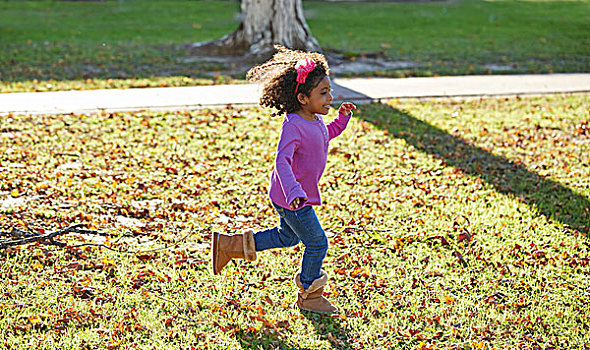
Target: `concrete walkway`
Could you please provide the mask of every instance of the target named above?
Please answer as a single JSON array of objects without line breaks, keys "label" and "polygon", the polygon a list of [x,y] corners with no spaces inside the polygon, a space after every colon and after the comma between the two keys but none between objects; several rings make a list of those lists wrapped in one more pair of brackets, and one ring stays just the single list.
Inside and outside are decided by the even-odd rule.
[{"label": "concrete walkway", "polygon": [[[163,110],[192,109],[229,105],[257,105],[260,91],[259,85],[245,84],[241,85],[224,85],[166,88],[122,89],[0,94],[0,115],[15,114],[38,114],[89,113],[99,111]],[[395,79],[373,78],[333,79],[335,102],[345,100],[359,103],[371,101],[399,98],[455,97],[482,96],[521,95],[531,95],[559,93],[590,92],[590,73],[577,74],[511,75],[462,76],[454,77],[414,78]]]}]

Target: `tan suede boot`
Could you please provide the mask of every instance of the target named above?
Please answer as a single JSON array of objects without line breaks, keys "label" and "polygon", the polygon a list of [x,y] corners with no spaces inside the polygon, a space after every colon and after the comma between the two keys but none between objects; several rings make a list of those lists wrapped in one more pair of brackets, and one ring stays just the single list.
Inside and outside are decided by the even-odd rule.
[{"label": "tan suede boot", "polygon": [[247,230],[242,233],[244,234],[227,235],[215,232],[212,235],[211,256],[213,273],[218,274],[227,264],[232,259],[245,259],[249,261],[256,261],[256,251],[253,230]]},{"label": "tan suede boot", "polygon": [[302,310],[304,310],[319,313],[333,313],[338,311],[337,307],[336,307],[322,295],[325,286],[328,280],[328,274],[323,270],[321,270],[321,276],[313,282],[308,289],[303,289],[303,286],[300,280],[300,273],[297,273],[294,278],[295,283],[299,289],[296,305]]}]

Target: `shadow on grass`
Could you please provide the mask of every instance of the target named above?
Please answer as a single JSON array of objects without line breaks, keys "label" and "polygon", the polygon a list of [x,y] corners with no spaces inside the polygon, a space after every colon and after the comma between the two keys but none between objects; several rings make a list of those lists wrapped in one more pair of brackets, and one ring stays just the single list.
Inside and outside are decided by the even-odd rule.
[{"label": "shadow on grass", "polygon": [[[261,330],[243,329],[234,334],[242,349],[309,349],[284,342],[290,335],[284,327],[265,327]],[[313,326],[317,334],[323,339],[327,340],[333,349],[350,349],[351,345],[349,342],[350,337],[346,331],[340,324],[340,319],[307,311],[300,311],[303,316],[308,319]]]},{"label": "shadow on grass", "polygon": [[272,331],[265,331],[254,333],[251,331],[246,330],[241,332],[236,333],[235,336],[242,349],[286,349],[295,350],[304,348],[294,346],[284,342],[283,339],[287,339],[290,337],[286,334],[282,334]]},{"label": "shadow on grass", "polygon": [[316,333],[321,336],[321,338],[329,341],[333,349],[351,349],[350,338],[346,329],[341,326],[339,318],[329,316],[301,310],[301,314],[308,319],[315,329]]},{"label": "shadow on grass", "polygon": [[578,232],[588,234],[590,221],[590,200],[584,196],[559,183],[528,170],[524,165],[515,163],[504,157],[495,155],[460,138],[456,137],[409,114],[383,104],[372,104],[362,107],[365,112],[361,118],[383,130],[387,130],[391,137],[403,139],[418,150],[427,153],[468,174],[479,177],[492,186],[499,192],[508,195],[513,195],[548,218],[559,222]]}]

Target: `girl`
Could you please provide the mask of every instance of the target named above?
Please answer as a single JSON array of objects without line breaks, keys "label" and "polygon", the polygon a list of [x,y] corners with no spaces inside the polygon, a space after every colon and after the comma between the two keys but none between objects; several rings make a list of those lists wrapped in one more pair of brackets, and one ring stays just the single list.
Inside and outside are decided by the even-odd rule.
[{"label": "girl", "polygon": [[327,61],[322,54],[290,50],[280,46],[274,46],[279,50],[270,60],[251,69],[247,75],[250,80],[264,83],[260,105],[277,109],[279,114],[285,114],[278,144],[274,169],[271,174],[269,195],[273,205],[280,217],[280,225],[274,228],[257,232],[248,230],[241,234],[231,235],[213,233],[211,250],[213,271],[216,275],[233,257],[255,261],[257,251],[294,246],[301,241],[305,246],[300,271],[293,277],[299,289],[296,305],[301,309],[321,313],[332,313],[338,309],[321,295],[328,279],[326,272],[321,269],[328,247],[328,241],[312,206],[322,205],[318,185],[326,164],[329,141],[342,133],[356,108],[352,103],[343,103],[335,120],[325,125],[322,116],[328,114],[333,99]]}]

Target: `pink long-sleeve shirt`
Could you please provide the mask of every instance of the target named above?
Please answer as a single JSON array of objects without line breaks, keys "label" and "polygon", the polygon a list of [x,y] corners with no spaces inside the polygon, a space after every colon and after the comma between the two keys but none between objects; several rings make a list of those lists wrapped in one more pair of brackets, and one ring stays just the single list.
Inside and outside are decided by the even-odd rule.
[{"label": "pink long-sleeve shirt", "polygon": [[318,121],[309,121],[296,114],[289,114],[284,117],[275,160],[275,167],[271,174],[269,195],[272,201],[279,206],[291,210],[289,204],[297,197],[308,198],[297,210],[305,206],[322,204],[318,186],[319,181],[325,169],[327,158],[329,141],[341,134],[346,127],[351,117],[341,114],[326,126],[321,115],[317,115]]}]

